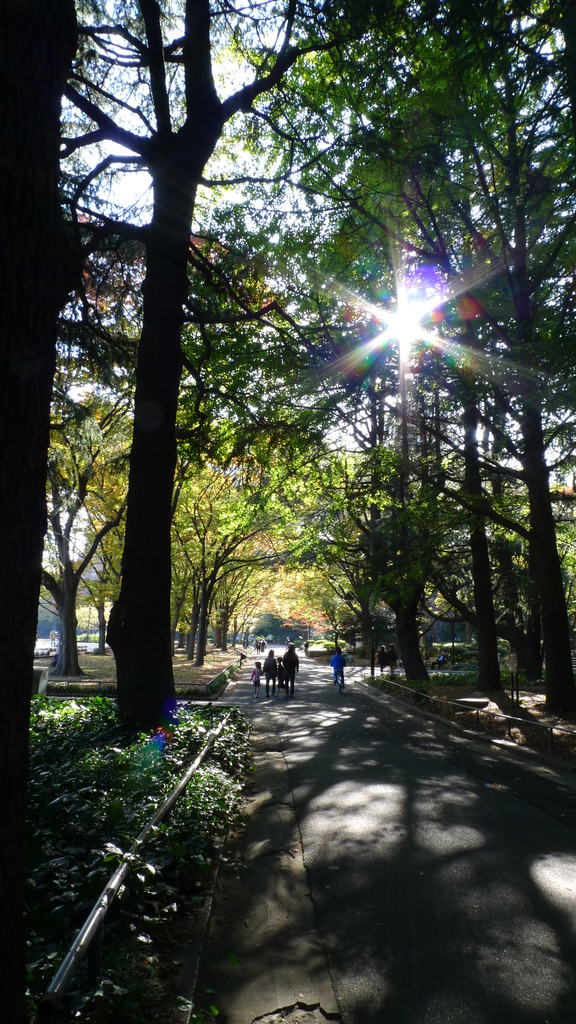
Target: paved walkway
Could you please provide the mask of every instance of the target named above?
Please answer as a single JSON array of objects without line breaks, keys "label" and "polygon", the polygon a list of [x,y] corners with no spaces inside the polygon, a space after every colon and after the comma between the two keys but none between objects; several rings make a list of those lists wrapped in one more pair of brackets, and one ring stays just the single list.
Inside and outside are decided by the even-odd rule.
[{"label": "paved walkway", "polygon": [[[296,681],[294,699],[287,699],[281,689],[276,698],[266,698],[263,684],[256,701],[249,681],[254,659],[250,659],[237,680],[229,686],[223,701],[237,704],[252,717],[254,773],[248,785],[242,815],[246,826],[228,840],[218,874],[206,947],[198,979],[195,1002],[198,1007],[217,1006],[219,1024],[278,1024],[315,1024],[340,1018],[304,864],[301,838],[286,761],[282,751],[281,732],[288,727],[314,672],[312,662],[303,660]],[[331,672],[324,665],[319,672],[323,685]]]},{"label": "paved walkway", "polygon": [[330,669],[303,659],[294,701],[253,699],[249,680],[252,658],[238,681],[226,691],[225,702],[238,704],[252,718],[255,770],[246,792],[245,826],[226,843],[195,994],[195,1006],[218,1009],[218,1024],[316,1024],[328,1020],[352,1024],[574,1024],[576,999],[576,780],[555,763],[495,747],[394,702],[359,682],[363,670],[349,671],[346,691],[340,695],[332,685]]}]

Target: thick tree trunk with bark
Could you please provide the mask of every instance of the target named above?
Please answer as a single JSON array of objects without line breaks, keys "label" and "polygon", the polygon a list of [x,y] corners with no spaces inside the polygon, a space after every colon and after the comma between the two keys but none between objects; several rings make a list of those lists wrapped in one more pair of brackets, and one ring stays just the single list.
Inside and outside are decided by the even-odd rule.
[{"label": "thick tree trunk with bark", "polygon": [[[185,602],[187,591],[187,586],[176,596],[172,618],[171,631],[171,638],[172,648],[174,648],[176,641],[176,635],[178,631],[178,626],[180,619],[181,612]],[[181,641],[182,635],[182,631],[180,631],[180,638],[178,644],[179,647],[183,646]]]},{"label": "thick tree trunk with bark", "polygon": [[78,658],[77,629],[77,615],[76,610],[78,586],[81,578],[75,574],[73,566],[68,558],[63,565],[61,581],[57,581],[44,571],[43,576],[44,585],[51,595],[56,605],[59,619],[59,638],[57,663],[51,672],[52,676],[77,676],[82,675]]},{"label": "thick tree trunk with bark", "polygon": [[527,403],[522,425],[524,448],[522,463],[529,496],[531,561],[534,580],[539,596],[546,665],[546,706],[549,711],[561,713],[576,709],[576,693],[571,658],[569,625],[561,567],[556,540],[556,532],[549,487],[549,476],[545,456],[545,446],[540,412],[536,404]]},{"label": "thick tree trunk with bark", "polygon": [[222,631],[221,640],[221,647],[222,651],[227,651],[227,645],[230,617],[227,608],[223,613]]},{"label": "thick tree trunk with bark", "polygon": [[121,593],[111,612],[107,637],[116,659],[119,707],[122,713],[144,726],[154,726],[160,721],[174,697],[170,612],[172,499],[176,458],[175,426],[182,361],[180,342],[186,285],[188,247],[195,192],[194,183],[182,177],[177,168],[169,166],[156,176],[154,214],[147,241],[147,268],[143,294],[143,324],[137,364],[133,439],[131,453]]},{"label": "thick tree trunk with bark", "polygon": [[428,673],[421,653],[418,626],[418,612],[422,595],[422,593],[412,595],[411,599],[391,606],[395,615],[396,629],[400,656],[402,661],[407,681],[411,682],[428,680]]},{"label": "thick tree trunk with bark", "polygon": [[[478,636],[478,685],[481,690],[487,691],[499,689],[501,685],[498,655],[498,640],[494,610],[490,561],[484,519],[479,511],[474,517],[470,529],[470,543],[472,558],[474,599]],[[479,418],[475,404],[470,402],[463,411],[464,435],[465,482],[467,493],[473,502],[482,500],[482,486],[478,455],[477,431]]]},{"label": "thick tree trunk with bark", "polygon": [[198,613],[196,637],[195,666],[199,667],[203,666],[206,646],[206,634],[208,622],[208,607],[207,584],[204,568],[200,587],[198,607]]},{"label": "thick tree trunk with bark", "polygon": [[561,0],[561,20],[560,25],[565,41],[565,69],[571,108],[573,134],[576,141],[576,6],[573,0]]},{"label": "thick tree trunk with bark", "polygon": [[541,629],[538,601],[532,585],[531,591],[523,595],[522,606],[520,601],[517,581],[509,542],[504,540],[495,544],[495,558],[498,569],[501,590],[506,609],[498,628],[499,636],[508,641],[512,649],[517,650],[518,660],[518,672],[528,680],[540,680],[542,675]]},{"label": "thick tree trunk with bark", "polygon": [[2,690],[0,704],[0,776],[3,781],[3,801],[0,822],[0,900],[3,922],[0,932],[0,1005],[3,1019],[11,1024],[26,1024],[23,912],[23,848],[28,760],[29,714],[43,544],[46,522],[46,480],[50,398],[55,360],[57,314],[74,279],[62,222],[58,194],[60,100],[76,43],[75,6],[68,0],[18,2],[6,0],[0,6],[0,244],[0,280],[3,286],[0,307],[0,534],[0,648],[2,652]]},{"label": "thick tree trunk with bark", "polygon": [[528,681],[539,680],[542,676],[543,661],[540,634],[540,620],[538,616],[535,620],[529,620],[524,631],[519,632],[513,645],[517,651],[518,672]]},{"label": "thick tree trunk with bark", "polygon": [[60,591],[60,598],[58,602],[58,610],[60,625],[58,655],[57,664],[50,673],[55,676],[79,676],[83,674],[79,664],[77,633],[77,591],[80,580],[74,573],[71,563],[64,569]]},{"label": "thick tree trunk with bark", "polygon": [[106,651],[106,628],[107,624],[106,622],[105,607],[104,603],[100,603],[97,605],[98,627],[98,655],[105,655]]},{"label": "thick tree trunk with bark", "polygon": [[200,592],[199,587],[195,586],[194,589],[190,619],[190,627],[187,646],[187,659],[191,662],[195,656],[196,641],[198,626],[200,611]]},{"label": "thick tree trunk with bark", "polygon": [[198,623],[198,631],[195,662],[196,667],[200,667],[204,665],[207,647],[207,637],[213,589],[213,583],[209,578],[202,587]]}]

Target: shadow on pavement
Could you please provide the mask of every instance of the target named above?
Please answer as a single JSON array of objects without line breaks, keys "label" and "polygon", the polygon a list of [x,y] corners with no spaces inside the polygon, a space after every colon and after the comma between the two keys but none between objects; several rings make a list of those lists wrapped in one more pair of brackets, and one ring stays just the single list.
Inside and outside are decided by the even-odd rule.
[{"label": "shadow on pavement", "polygon": [[352,681],[343,695],[334,691],[328,669],[303,661],[293,702],[250,700],[247,669],[225,699],[240,704],[253,721],[256,771],[248,796],[246,827],[228,843],[215,897],[212,921],[197,991],[197,1004],[218,1006],[218,1020],[230,1024],[337,1019],[349,1024],[575,1024],[576,862],[573,826],[576,821],[575,783],[532,771],[533,761],[507,757],[487,743],[476,744]]}]

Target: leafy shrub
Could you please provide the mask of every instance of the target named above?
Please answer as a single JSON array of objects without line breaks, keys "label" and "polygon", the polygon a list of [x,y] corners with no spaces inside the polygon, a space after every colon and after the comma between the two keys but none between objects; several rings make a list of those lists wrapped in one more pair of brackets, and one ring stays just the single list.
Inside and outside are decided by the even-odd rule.
[{"label": "leafy shrub", "polygon": [[[31,994],[36,997],[43,990],[113,870],[165,798],[183,776],[205,742],[206,734],[227,712],[212,705],[179,705],[177,721],[149,735],[128,730],[119,719],[115,702],[107,698],[95,697],[85,700],[34,699],[32,708],[27,846],[27,923],[29,958],[28,977]],[[247,721],[234,709],[228,723],[169,816],[154,830],[129,875],[123,895],[122,928],[141,929],[143,919],[149,927],[177,913],[179,903],[193,904],[206,881],[216,846],[234,818],[249,757]],[[106,930],[120,929],[120,922],[110,913]]]}]

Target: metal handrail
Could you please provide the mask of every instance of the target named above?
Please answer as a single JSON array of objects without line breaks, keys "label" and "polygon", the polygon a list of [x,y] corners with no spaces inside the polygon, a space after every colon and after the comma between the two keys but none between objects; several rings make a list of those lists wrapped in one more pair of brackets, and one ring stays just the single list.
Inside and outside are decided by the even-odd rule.
[{"label": "metal handrail", "polygon": [[237,659],[229,664],[227,668],[223,669],[211,680],[206,685],[206,692],[209,693],[215,688],[222,676],[229,678],[232,669],[241,668],[242,663],[246,656],[244,655],[239,655]]},{"label": "metal handrail", "polygon": [[409,693],[414,696],[418,696],[429,701],[452,706],[461,711],[476,712],[477,722],[481,713],[497,718],[505,719],[508,724],[508,734],[511,735],[512,723],[516,722],[525,726],[542,728],[550,732],[550,747],[553,748],[553,738],[554,730],[576,738],[576,730],[557,724],[532,721],[516,716],[512,716],[500,711],[496,712],[485,708],[466,708],[461,702],[439,697],[422,692],[387,679],[385,685],[392,685]]},{"label": "metal handrail", "polygon": [[38,1006],[39,1012],[46,1015],[58,1008],[62,1000],[67,985],[95,939],[99,939],[98,968],[100,963],[103,926],[104,919],[121,886],[133,866],[136,852],[143,844],[149,832],[165,818],[209,752],[231,716],[231,711],[222,720],[216,728],[207,734],[204,746],[188,770],[164,800],[153,816],[143,828],[102,891],[66,955],[59,969],[42,996]]}]

